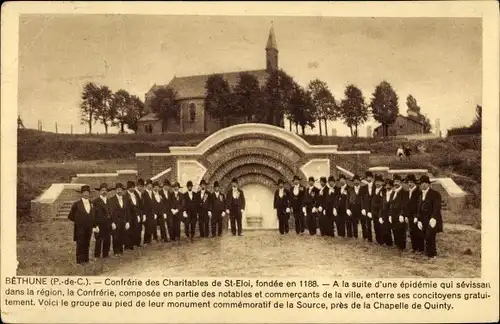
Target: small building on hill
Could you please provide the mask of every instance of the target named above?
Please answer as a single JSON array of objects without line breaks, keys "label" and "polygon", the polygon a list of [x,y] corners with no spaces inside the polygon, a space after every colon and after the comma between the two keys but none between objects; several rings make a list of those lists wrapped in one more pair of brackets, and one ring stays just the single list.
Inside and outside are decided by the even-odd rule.
[{"label": "small building on hill", "polygon": [[[145,95],[145,109],[146,115],[139,119],[137,133],[151,133],[153,134],[174,132],[193,133],[212,133],[222,128],[220,121],[212,118],[205,112],[204,105],[204,99],[206,95],[205,85],[208,78],[214,74],[221,74],[231,87],[235,87],[238,82],[241,73],[248,73],[256,78],[262,87],[266,82],[270,72],[278,70],[278,52],[276,40],[273,28],[271,28],[268,38],[266,49],[266,69],[223,73],[215,73],[204,75],[197,75],[181,77],[174,77],[167,86],[176,91],[181,111],[177,120],[172,119],[165,123],[151,110],[151,101],[157,88],[162,87],[155,84]],[[229,126],[245,122],[244,118],[229,120]]]},{"label": "small building on hill", "polygon": [[[398,115],[394,123],[388,125],[388,136],[408,135],[419,134],[425,134],[425,125],[418,116],[409,113],[409,116]],[[376,137],[382,137],[384,136],[382,124],[374,129],[373,136]]]}]

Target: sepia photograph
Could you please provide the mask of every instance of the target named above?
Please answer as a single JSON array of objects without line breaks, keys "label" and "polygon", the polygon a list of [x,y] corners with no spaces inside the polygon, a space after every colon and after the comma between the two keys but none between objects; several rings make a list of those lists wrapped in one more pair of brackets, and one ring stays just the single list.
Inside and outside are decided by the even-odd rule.
[{"label": "sepia photograph", "polygon": [[28,14],[19,15],[17,122],[17,202],[16,228],[17,276],[187,277],[253,277],[418,278],[481,278],[481,209],[483,70],[483,19],[476,17],[358,17],[262,15]]}]

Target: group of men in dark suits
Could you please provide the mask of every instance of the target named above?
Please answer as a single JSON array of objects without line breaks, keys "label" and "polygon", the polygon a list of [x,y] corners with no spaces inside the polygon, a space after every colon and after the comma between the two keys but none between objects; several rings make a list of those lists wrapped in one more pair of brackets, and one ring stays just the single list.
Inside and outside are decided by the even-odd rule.
[{"label": "group of men in dark suits", "polygon": [[327,180],[324,176],[319,179],[320,187],[315,187],[315,178],[309,177],[307,188],[300,184],[300,177],[295,176],[290,190],[285,189],[283,180],[278,181],[278,187],[274,196],[274,207],[277,212],[280,234],[285,234],[289,232],[288,220],[292,214],[295,221],[295,229],[297,234],[304,234],[306,227],[310,235],[316,235],[318,227],[322,236],[335,236],[335,229],[339,237],[358,238],[358,230],[360,226],[362,238],[367,241],[372,242],[374,232],[376,242],[381,245],[394,246],[405,251],[408,231],[410,236],[412,251],[418,253],[425,253],[430,259],[437,255],[435,238],[437,233],[442,232],[443,224],[441,213],[441,195],[430,187],[430,180],[428,176],[421,176],[418,182],[414,175],[409,175],[404,179],[408,189],[403,188],[403,179],[398,175],[386,180],[378,175],[374,177],[373,173],[369,171],[365,174],[364,185],[356,174],[352,178],[352,186],[348,185],[346,177],[342,175],[337,179],[331,176]]},{"label": "group of men in dark suits", "polygon": [[[243,191],[239,189],[237,179],[232,179],[231,188],[226,195],[222,193],[218,182],[214,182],[214,191],[209,193],[205,179],[200,182],[200,191],[194,192],[192,180],[186,183],[187,191],[183,193],[179,191],[181,187],[178,182],[171,185],[168,179],[161,184],[155,181],[139,179],[136,184],[132,181],[127,182],[126,188],[120,183],[116,184],[115,188],[110,188],[104,183],[97,189],[100,196],[90,201],[91,186],[82,186],[80,191],[83,196],[72,205],[68,218],[74,222],[74,240],[76,244],[76,260],[79,265],[89,261],[89,251],[91,238],[93,232],[95,237],[95,258],[108,257],[112,245],[114,255],[121,255],[126,250],[132,250],[136,247],[150,244],[154,241],[173,242],[180,244],[181,234],[181,223],[184,223],[185,235],[193,241],[197,223],[201,238],[221,236],[224,216],[228,215],[231,222],[231,230],[233,235],[242,235],[242,217],[245,207],[245,199]],[[115,195],[108,197],[108,191],[115,190]]]}]

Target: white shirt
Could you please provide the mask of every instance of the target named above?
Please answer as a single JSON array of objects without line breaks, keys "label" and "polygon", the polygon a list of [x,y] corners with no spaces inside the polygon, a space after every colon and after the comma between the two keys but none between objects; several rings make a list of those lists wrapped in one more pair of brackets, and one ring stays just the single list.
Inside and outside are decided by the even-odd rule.
[{"label": "white shirt", "polygon": [[329,194],[333,193],[334,191],[334,187],[329,186]]},{"label": "white shirt", "polygon": [[200,192],[200,197],[203,201],[205,193],[205,192],[206,191],[202,190]]},{"label": "white shirt", "polygon": [[378,187],[380,188],[375,188],[375,195],[378,195],[380,192],[382,188],[383,187]]},{"label": "white shirt", "polygon": [[169,193],[168,191],[164,190],[163,190],[165,198],[166,199],[168,199]]},{"label": "white shirt", "polygon": [[179,192],[178,191],[174,191],[174,195],[177,200],[178,197]]},{"label": "white shirt", "polygon": [[123,208],[123,197],[119,195],[116,195],[119,203],[120,207]]},{"label": "white shirt", "polygon": [[410,200],[413,192],[414,190],[415,192],[416,187],[417,186],[414,187],[409,189],[409,196]]},{"label": "white shirt", "polygon": [[215,195],[218,200],[219,197],[219,192],[215,192]]},{"label": "white shirt", "polygon": [[355,193],[358,194],[359,194],[360,186],[354,186]]},{"label": "white shirt", "polygon": [[232,192],[233,197],[234,199],[238,199],[239,197],[239,191],[237,189],[233,189]]},{"label": "white shirt", "polygon": [[189,198],[192,200],[193,198],[193,192],[189,190],[188,193]]},{"label": "white shirt", "polygon": [[154,196],[156,201],[159,203],[161,200],[161,194],[160,196],[159,192],[154,192]]},{"label": "white shirt", "polygon": [[346,194],[347,190],[347,184],[342,186],[341,187],[341,194]]},{"label": "white shirt", "polygon": [[429,190],[429,188],[425,189],[427,190],[422,190],[422,200],[425,200],[426,198],[426,196]]},{"label": "white shirt", "polygon": [[129,192],[129,195],[133,204],[133,205],[137,205],[137,203],[135,195],[133,192]]},{"label": "white shirt", "polygon": [[393,190],[389,190],[391,191],[387,191],[386,194],[386,202],[389,202],[391,198],[391,193],[392,195]]},{"label": "white shirt", "polygon": [[395,193],[393,199],[395,199],[397,195],[402,188],[401,185],[399,188],[395,189],[394,190]]},{"label": "white shirt", "polygon": [[89,199],[82,198],[82,201],[84,205],[84,207],[87,213],[91,213],[90,212],[91,207]]},{"label": "white shirt", "polygon": [[293,192],[294,195],[298,195],[300,190],[300,184],[296,185],[294,185]]},{"label": "white shirt", "polygon": [[368,186],[368,190],[370,197],[372,194],[372,192],[373,182],[369,182],[367,185]]},{"label": "white shirt", "polygon": [[101,196],[100,195],[101,200],[106,204],[107,204],[107,197]]},{"label": "white shirt", "polygon": [[137,196],[142,197],[142,193],[137,189],[135,189],[135,192],[139,195]]},{"label": "white shirt", "polygon": [[150,191],[146,189],[146,191],[148,194],[151,199],[152,197],[152,193],[153,195],[152,191]]},{"label": "white shirt", "polygon": [[399,156],[401,154],[405,155],[404,154],[404,152],[402,148],[398,148],[397,151],[397,155]]},{"label": "white shirt", "polygon": [[284,195],[284,189],[283,188],[279,188],[279,192],[278,193],[280,198],[282,198]]}]

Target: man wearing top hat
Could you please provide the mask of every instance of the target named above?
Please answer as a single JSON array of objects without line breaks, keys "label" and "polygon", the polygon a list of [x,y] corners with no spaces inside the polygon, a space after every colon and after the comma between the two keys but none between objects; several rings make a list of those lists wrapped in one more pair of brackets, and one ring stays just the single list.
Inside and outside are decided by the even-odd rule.
[{"label": "man wearing top hat", "polygon": [[318,222],[321,236],[327,235],[328,231],[328,220],[327,222],[328,217],[326,213],[327,205],[327,198],[328,194],[327,179],[326,177],[320,177],[320,186],[317,197],[316,201],[316,206],[318,213]]},{"label": "man wearing top hat", "polygon": [[[381,223],[381,219],[383,223],[382,214],[382,209],[383,201],[385,198],[384,180],[382,176],[376,174],[375,179],[375,186],[372,198],[371,196],[369,205],[365,205],[368,218],[370,219],[370,222],[373,222],[373,226],[375,233],[375,237],[378,244],[383,245],[384,243],[384,239],[383,224]],[[368,234],[370,238],[373,233],[369,232]],[[367,230],[371,231],[371,225]]]},{"label": "man wearing top hat", "polygon": [[281,235],[288,234],[289,230],[289,225],[288,223],[289,219],[289,215],[291,211],[290,206],[289,192],[285,189],[283,180],[279,178],[278,183],[278,188],[275,192],[274,196],[273,207],[276,210],[277,214],[279,227],[279,231]]},{"label": "man wearing top hat", "polygon": [[153,194],[152,205],[153,213],[156,219],[154,231],[157,232],[157,227],[161,228],[160,229],[160,237],[163,242],[168,242],[168,238],[166,229],[167,213],[164,202],[163,203],[163,198],[160,192],[160,186],[159,182],[155,181],[153,183]]},{"label": "man wearing top hat", "polygon": [[443,231],[443,222],[441,212],[441,195],[435,190],[430,187],[431,181],[427,175],[424,175],[419,178],[421,193],[419,207],[419,213],[417,227],[419,230],[420,234],[424,239],[425,254],[430,258],[437,256],[436,241],[436,235]]},{"label": "man wearing top hat", "polygon": [[389,220],[392,226],[393,235],[394,239],[394,245],[401,250],[406,250],[406,235],[408,218],[406,216],[406,210],[408,199],[408,193],[402,186],[402,178],[398,175],[394,175],[393,179],[394,187],[394,194],[392,200],[391,207],[391,211]]},{"label": "man wearing top hat", "polygon": [[335,236],[334,232],[335,228],[335,218],[337,213],[336,206],[336,202],[337,190],[335,178],[332,176],[328,176],[328,182],[325,200],[325,217],[326,235],[333,237]]},{"label": "man wearing top hat", "polygon": [[388,246],[393,246],[392,229],[392,217],[391,206],[393,199],[394,194],[393,185],[393,180],[387,178],[385,185],[385,189],[382,204],[381,214],[379,218],[379,223],[381,228],[383,240],[384,244]]},{"label": "man wearing top hat", "polygon": [[225,196],[220,190],[219,182],[215,181],[213,186],[215,191],[212,194],[212,215],[210,219],[212,237],[219,236],[219,238],[222,234],[222,229],[223,219],[226,215],[225,209],[226,205]]},{"label": "man wearing top hat", "polygon": [[106,183],[102,183],[99,188],[95,189],[99,191],[99,197],[93,200],[93,204],[95,207],[95,213],[96,223],[99,229],[99,231],[94,234],[96,242],[95,241],[94,254],[95,258],[100,258],[101,256],[104,258],[108,257],[110,249],[111,243],[111,217],[107,195],[108,191],[108,186]]},{"label": "man wearing top hat", "polygon": [[308,186],[305,192],[303,202],[303,212],[306,217],[306,222],[308,230],[310,235],[316,235],[317,229],[317,218],[318,210],[316,206],[316,201],[319,190],[315,186],[315,181],[314,177],[309,177],[308,182]]},{"label": "man wearing top hat", "polygon": [[305,218],[303,210],[303,200],[305,193],[305,188],[300,184],[300,180],[301,180],[299,176],[295,175],[293,178],[293,185],[290,192],[290,202],[295,221],[295,230],[297,234],[303,234],[305,229]]},{"label": "man wearing top hat", "polygon": [[142,222],[141,224],[142,214],[140,208],[140,200],[136,192],[135,187],[135,183],[132,181],[127,181],[126,185],[127,189],[124,195],[126,201],[127,201],[126,205],[128,206],[128,214],[130,221],[130,229],[126,233],[127,238],[125,244],[125,249],[133,249],[134,246],[139,247],[141,246],[141,236]]},{"label": "man wearing top hat", "polygon": [[160,193],[162,198],[163,207],[166,214],[166,218],[165,223],[167,230],[168,237],[171,241],[172,240],[173,234],[173,216],[171,212],[172,195],[171,188],[171,184],[169,180],[168,179],[164,181],[163,180],[163,185],[161,191],[160,189]]},{"label": "man wearing top hat", "polygon": [[231,228],[232,235],[242,236],[242,216],[243,215],[246,203],[244,194],[242,190],[238,186],[238,182],[236,178],[231,179],[231,188],[226,196],[226,214],[228,214],[230,218]]},{"label": "man wearing top hat", "polygon": [[172,217],[172,233],[171,240],[176,241],[180,244],[181,232],[181,227],[180,225],[184,218],[183,216],[184,212],[184,196],[179,190],[181,187],[179,183],[175,182],[173,185],[173,191],[171,196],[170,209]]},{"label": "man wearing top hat", "polygon": [[119,255],[123,254],[125,242],[125,236],[126,231],[130,230],[130,219],[128,213],[129,208],[126,204],[127,202],[123,195],[123,186],[121,183],[117,183],[115,187],[116,194],[113,197],[109,198],[109,203],[108,201],[111,217],[111,231],[113,239],[113,252],[115,255]]},{"label": "man wearing top hat", "polygon": [[[337,215],[335,217],[337,232],[338,236],[343,237],[346,235],[347,220],[348,214],[347,216],[349,196],[350,192],[348,187],[345,175],[341,174],[339,176],[339,187],[337,192],[336,207],[336,211]],[[335,214],[335,208],[334,210],[334,216]]]},{"label": "man wearing top hat", "polygon": [[99,232],[99,228],[97,225],[95,215],[95,208],[89,198],[90,196],[90,187],[86,185],[81,187],[80,192],[82,196],[78,201],[74,202],[69,213],[68,218],[70,221],[74,222],[74,228],[73,239],[76,243],[76,260],[77,264],[83,264],[89,262],[89,250],[91,237],[93,230],[95,233]]},{"label": "man wearing top hat", "polygon": [[143,220],[144,222],[144,241],[143,241],[145,245],[151,244],[153,239],[158,240],[158,237],[156,227],[157,219],[157,215],[154,214],[153,209],[153,181],[149,179],[146,182],[145,190],[142,195],[142,200],[143,212],[145,216]]},{"label": "man wearing top hat", "polygon": [[186,188],[187,186],[187,190],[184,194],[184,210],[183,212],[185,228],[185,235],[193,242],[194,238],[200,202],[199,201],[199,195],[193,191],[193,185],[192,181],[187,181]]},{"label": "man wearing top hat", "polygon": [[198,213],[199,217],[199,225],[200,237],[205,238],[209,237],[209,231],[210,225],[209,221],[212,216],[213,218],[212,209],[212,197],[211,193],[207,189],[207,183],[203,178],[200,183],[200,189],[198,194],[199,196],[199,209]]},{"label": "man wearing top hat", "polygon": [[365,173],[365,180],[367,184],[361,187],[362,195],[362,206],[360,222],[362,230],[363,239],[372,242],[373,239],[372,234],[372,228],[373,214],[371,211],[371,207],[373,196],[374,198],[375,188],[373,174],[370,170]]},{"label": "man wearing top hat", "polygon": [[416,177],[412,173],[405,178],[408,188],[408,202],[406,206],[406,210],[405,214],[408,220],[408,224],[412,248],[412,252],[424,252],[424,243],[423,238],[418,232],[418,205],[421,193],[417,185]]},{"label": "man wearing top hat", "polygon": [[346,219],[346,223],[347,237],[351,237],[358,238],[358,225],[362,215],[362,207],[363,203],[362,201],[363,197],[363,193],[361,189],[361,181],[359,175],[354,175],[352,179],[353,183],[353,187],[349,191],[348,208],[346,211],[347,216]]}]

